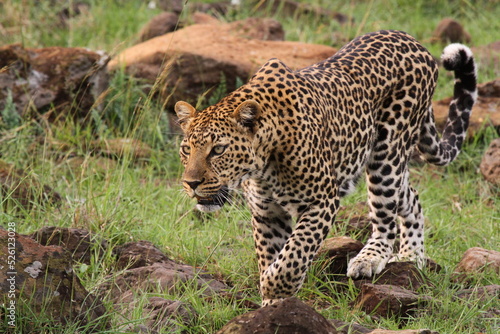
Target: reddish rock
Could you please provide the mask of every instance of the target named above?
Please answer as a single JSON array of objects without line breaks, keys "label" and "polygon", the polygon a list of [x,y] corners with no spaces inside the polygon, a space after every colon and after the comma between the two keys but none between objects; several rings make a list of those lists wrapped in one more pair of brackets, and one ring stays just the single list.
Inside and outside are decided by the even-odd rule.
[{"label": "reddish rock", "polygon": [[209,296],[226,290],[230,287],[219,281],[212,275],[204,271],[185,264],[178,263],[170,259],[153,245],[146,241],[126,244],[118,248],[115,252],[118,256],[117,267],[122,268],[130,267],[111,281],[104,284],[99,288],[102,294],[108,294],[114,303],[123,303],[126,296],[127,291],[131,290],[131,294],[141,290],[143,293],[153,292],[157,293],[158,289],[163,292],[170,293],[182,288],[182,284],[190,284],[194,283],[200,290],[201,295]]},{"label": "reddish rock", "polygon": [[467,44],[471,42],[471,38],[470,34],[466,31],[460,23],[450,18],[445,18],[440,21],[433,34],[433,41],[438,41],[444,44],[455,43],[467,43]]},{"label": "reddish rock", "polygon": [[361,287],[361,292],[356,299],[354,303],[355,307],[361,309],[366,313],[383,317],[400,316],[408,316],[414,314],[417,308],[430,300],[429,297],[422,297],[411,291],[394,285],[374,284],[366,283]]},{"label": "reddish rock", "polygon": [[363,247],[363,243],[348,237],[333,237],[325,240],[318,256],[323,256],[326,260],[325,264],[327,272],[331,274],[337,275],[341,274],[345,275],[347,271],[347,266],[350,259],[356,256]]},{"label": "reddish rock", "polygon": [[491,142],[488,148],[484,154],[482,160],[480,164],[480,170],[484,178],[488,181],[496,185],[500,185],[500,137]]},{"label": "reddish rock", "polygon": [[495,79],[495,80],[488,82],[480,84],[479,83],[477,87],[478,91],[478,95],[484,97],[495,97],[500,98],[500,79]]},{"label": "reddish rock", "polygon": [[297,42],[267,41],[243,38],[230,31],[230,26],[207,24],[196,24],[152,39],[127,49],[120,54],[109,63],[108,68],[111,72],[124,65],[127,72],[137,77],[143,78],[152,83],[156,82],[161,89],[160,93],[163,98],[167,98],[166,107],[171,109],[176,101],[183,100],[194,103],[204,94],[208,98],[213,92],[213,87],[217,87],[223,81],[225,90],[222,94],[232,91],[237,88],[237,83],[247,81],[254,72],[270,58],[278,58],[294,69],[303,68],[326,58],[335,53],[335,49],[327,46],[301,43]]},{"label": "reddish rock", "polygon": [[243,314],[233,319],[220,330],[216,334],[298,334],[309,333],[334,334],[339,333],[329,321],[309,306],[302,302],[298,299],[293,297],[263,308]]},{"label": "reddish rock", "polygon": [[395,286],[413,291],[417,291],[421,286],[427,284],[427,281],[419,269],[411,262],[391,262],[386,265],[383,271],[372,279],[360,279],[354,281],[355,286],[359,288],[366,283],[376,282],[378,284]]},{"label": "reddish rock", "polygon": [[18,44],[0,47],[0,100],[0,110],[4,109],[11,96],[17,112],[22,115],[26,113],[32,106],[37,111],[52,111],[45,115],[51,120],[63,118],[69,116],[87,117],[90,110],[95,104],[99,95],[107,89],[108,79],[106,68],[109,57],[102,53],[94,52],[81,48],[50,47],[37,49],[25,48]]},{"label": "reddish rock", "polygon": [[130,242],[115,248],[112,252],[117,255],[116,265],[117,269],[121,270],[126,269],[132,269],[151,265],[155,263],[167,263],[172,261],[162,252],[149,241],[140,241],[136,242]]},{"label": "reddish rock", "polygon": [[[106,310],[101,301],[86,291],[79,279],[74,273],[71,264],[71,254],[60,246],[43,246],[28,237],[0,228],[0,258],[4,259],[2,264],[5,268],[0,271],[0,304],[9,305],[10,301],[9,293],[14,291],[17,311],[29,310],[29,314],[24,314],[25,318],[44,314],[57,324],[76,323],[88,326],[87,329],[103,329],[108,326],[104,317]],[[24,328],[27,332],[31,332],[28,328]],[[13,259],[12,263],[7,260]]]},{"label": "reddish rock", "polygon": [[82,229],[53,227],[44,227],[29,236],[42,245],[47,246],[51,245],[56,246],[60,246],[69,251],[72,255],[73,260],[85,263],[90,265],[91,255],[98,256],[103,254],[107,247],[107,241],[96,235]]},{"label": "reddish rock", "polygon": [[458,274],[457,279],[460,280],[466,280],[468,276],[473,276],[479,273],[484,272],[492,272],[500,275],[500,252],[492,250],[489,250],[477,247],[475,247],[467,250],[464,254],[461,260],[455,269],[455,273]]}]

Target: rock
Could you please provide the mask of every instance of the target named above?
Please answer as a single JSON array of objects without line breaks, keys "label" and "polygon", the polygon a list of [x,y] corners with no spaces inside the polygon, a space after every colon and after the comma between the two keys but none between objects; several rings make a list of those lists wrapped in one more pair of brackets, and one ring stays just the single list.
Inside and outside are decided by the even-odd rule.
[{"label": "rock", "polygon": [[480,170],[484,178],[488,181],[496,185],[500,185],[500,137],[492,141],[484,154],[480,164]]},{"label": "rock", "polygon": [[83,229],[57,227],[51,226],[53,227],[44,227],[30,235],[29,237],[35,240],[42,245],[47,246],[51,245],[56,246],[60,246],[69,251],[72,255],[73,260],[87,264],[90,264],[92,255],[96,256],[103,255],[108,245],[106,240]]},{"label": "rock", "polygon": [[[123,273],[117,276],[110,282],[103,284],[99,289],[102,294],[108,294],[113,302],[118,303],[122,303],[127,291],[131,289],[135,294],[138,290],[146,293],[153,292],[158,294],[158,288],[161,292],[168,293],[176,292],[182,289],[182,284],[194,284],[195,288],[199,289],[201,295],[209,296],[230,289],[227,285],[219,281],[206,272],[188,265],[178,263],[159,254],[160,251],[149,245],[143,242],[135,245],[130,245],[121,250],[118,266],[122,266],[127,264],[127,258],[130,259],[133,268],[125,270]],[[146,254],[139,255],[142,248]],[[137,266],[141,263],[146,264],[146,266]],[[160,262],[152,262],[156,260]]]},{"label": "rock", "polygon": [[393,285],[377,284],[365,283],[361,288],[361,292],[354,302],[355,308],[359,308],[368,314],[384,317],[398,316],[409,316],[415,313],[417,308],[430,300],[430,297],[426,297],[420,296],[409,290]]},{"label": "rock", "polygon": [[163,35],[131,47],[121,53],[108,64],[108,71],[114,71],[123,65],[128,73],[152,83],[156,82],[158,87],[163,87],[159,93],[165,101],[166,109],[172,109],[176,101],[181,100],[194,103],[204,94],[208,99],[214,90],[206,91],[224,82],[222,95],[237,88],[238,82],[244,82],[262,65],[271,58],[279,58],[293,69],[303,68],[326,58],[334,54],[336,50],[327,46],[295,42],[273,41],[264,41],[253,39],[246,39],[231,32],[229,26],[208,24],[195,24],[168,34]]},{"label": "rock", "polygon": [[36,205],[49,203],[58,205],[61,201],[61,196],[47,185],[42,185],[33,174],[28,174],[21,170],[15,168],[14,165],[8,163],[0,159],[0,191],[3,198],[2,202],[4,209],[11,204],[15,205],[19,205],[27,209],[33,208]]},{"label": "rock", "polygon": [[280,22],[269,18],[249,18],[247,19],[233,22],[222,26],[222,28],[227,30],[228,32],[240,37],[248,39],[254,39],[266,41],[284,41],[285,37],[285,33]]},{"label": "rock", "polygon": [[460,290],[455,294],[456,298],[465,300],[472,299],[476,302],[479,298],[480,303],[484,303],[490,300],[495,299],[500,300],[500,285],[487,285],[489,286],[475,287],[471,289]]},{"label": "rock", "polygon": [[324,334],[331,333],[333,334],[338,333],[331,323],[309,306],[294,297],[291,297],[272,305],[260,309],[255,311],[248,312],[233,319],[220,330],[216,334],[294,334],[313,333]]},{"label": "rock", "polygon": [[142,42],[161,35],[174,31],[178,25],[179,21],[179,17],[177,14],[170,12],[162,12],[154,17],[144,26],[139,34],[139,41]]},{"label": "rock", "polygon": [[455,43],[467,43],[467,44],[471,42],[471,38],[470,34],[466,31],[460,23],[450,18],[445,18],[440,21],[433,34],[433,41],[438,41],[444,44]]},{"label": "rock", "polygon": [[495,97],[500,98],[500,79],[495,79],[495,80],[488,82],[480,84],[479,83],[477,87],[478,91],[478,95],[484,97]]},{"label": "rock", "polygon": [[[361,289],[364,284],[375,282],[378,284],[385,285],[395,286],[412,291],[416,291],[425,284],[430,284],[416,266],[411,262],[389,262],[382,272],[369,279],[364,279],[364,278],[353,280],[354,285],[358,288]],[[339,277],[338,280],[342,282],[350,280],[346,277]]]},{"label": "rock", "polygon": [[[16,308],[18,313],[27,308],[30,313],[24,316],[29,317],[38,316],[42,314],[46,315],[56,323],[62,324],[71,323],[76,323],[100,330],[107,328],[107,321],[104,317],[106,310],[101,301],[86,291],[79,279],[74,273],[71,264],[71,254],[58,246],[42,246],[29,237],[23,236],[8,230],[0,229],[0,257],[6,260],[9,253],[9,259],[13,259],[12,264],[8,262],[8,267],[0,271],[0,304],[7,305],[14,299],[9,297],[9,292],[15,292]],[[24,328],[28,332],[32,332],[28,329]],[[15,248],[11,247],[15,243]]]},{"label": "rock", "polygon": [[339,275],[340,274],[345,275],[347,271],[347,266],[350,259],[356,256],[363,247],[363,243],[348,237],[333,237],[325,240],[321,249],[318,254],[318,256],[324,256],[326,259],[327,270],[329,274]]},{"label": "rock", "polygon": [[91,149],[104,155],[109,157],[122,159],[126,157],[130,158],[134,160],[146,160],[151,157],[152,149],[149,145],[136,139],[126,138],[117,138],[115,139],[104,139],[93,141],[90,146]]},{"label": "rock", "polygon": [[479,273],[486,272],[492,272],[498,275],[500,274],[500,252],[492,250],[489,250],[477,247],[475,247],[467,250],[464,254],[461,260],[455,269],[456,279],[460,281],[465,280],[470,276],[473,276]]},{"label": "rock", "polygon": [[83,118],[88,117],[90,109],[96,106],[100,94],[106,90],[108,85],[108,76],[106,67],[109,57],[101,52],[94,52],[81,48],[48,47],[39,49],[24,48],[19,43],[0,47],[0,68],[4,69],[0,74],[0,110],[5,110],[11,100],[16,112],[23,116],[31,107],[40,112],[51,111],[44,115],[50,120],[63,119],[69,116]]},{"label": "rock", "polygon": [[222,23],[218,19],[211,15],[205,13],[199,12],[194,12],[189,19],[188,23],[193,24],[218,24]]},{"label": "rock", "polygon": [[113,251],[117,258],[116,262],[116,266],[118,270],[138,268],[151,265],[155,263],[164,263],[173,262],[169,258],[149,241],[139,241],[137,242],[130,242],[115,248]]}]

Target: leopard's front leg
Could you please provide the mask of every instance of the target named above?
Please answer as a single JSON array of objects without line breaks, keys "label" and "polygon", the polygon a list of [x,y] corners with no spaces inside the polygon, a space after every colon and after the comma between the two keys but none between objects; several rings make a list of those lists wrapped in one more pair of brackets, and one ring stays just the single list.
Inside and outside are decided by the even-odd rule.
[{"label": "leopard's front leg", "polygon": [[302,285],[312,261],[326,236],[328,235],[338,207],[338,199],[328,203],[323,202],[317,205],[311,206],[301,215],[293,232],[286,241],[283,248],[278,253],[273,251],[268,254],[268,260],[274,257],[275,259],[265,270],[261,271],[260,282],[263,301],[262,306],[269,305],[284,298],[292,296],[299,290]]}]

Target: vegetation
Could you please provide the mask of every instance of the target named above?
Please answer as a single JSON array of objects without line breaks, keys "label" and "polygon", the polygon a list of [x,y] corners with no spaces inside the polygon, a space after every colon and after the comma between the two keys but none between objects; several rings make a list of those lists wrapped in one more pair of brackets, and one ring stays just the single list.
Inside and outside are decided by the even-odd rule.
[{"label": "vegetation", "polygon": [[[200,216],[193,211],[194,203],[183,194],[178,180],[182,171],[177,154],[179,138],[170,133],[165,111],[161,107],[162,103],[143,93],[143,83],[118,72],[112,79],[102,112],[95,109],[92,124],[83,125],[69,121],[62,124],[48,124],[41,119],[20,118],[13,112],[11,100],[0,114],[0,158],[53,188],[63,196],[63,204],[58,206],[41,201],[27,208],[18,204],[9,191],[1,195],[0,225],[15,220],[19,233],[30,233],[48,225],[83,228],[102,235],[112,246],[130,241],[149,240],[175,260],[211,271],[232,286],[232,293],[241,293],[244,299],[259,303],[257,267],[254,254],[249,212],[242,203],[225,207],[220,213]],[[422,292],[439,300],[439,304],[410,319],[376,319],[350,306],[358,291],[350,285],[347,293],[336,292],[329,277],[315,266],[298,296],[309,302],[327,318],[391,329],[408,328],[430,328],[441,333],[497,333],[500,323],[488,310],[500,307],[498,299],[481,302],[473,298],[466,302],[454,299],[453,294],[466,286],[451,280],[453,270],[464,252],[472,246],[498,250],[500,236],[500,202],[497,189],[486,183],[477,171],[482,154],[490,141],[498,136],[493,129],[486,129],[465,145],[464,151],[450,167],[444,168],[416,165],[412,167],[412,182],[419,193],[426,216],[427,254],[444,268],[440,273],[425,272],[433,284]],[[439,0],[435,1],[414,0],[346,1],[317,0],[308,2],[354,17],[354,23],[345,25],[304,16],[296,18],[275,16],[283,25],[288,40],[338,45],[360,34],[381,29],[405,30],[423,42],[438,57],[443,46],[430,44],[430,37],[438,22],[445,17],[452,17],[460,21],[471,34],[474,45],[483,45],[498,40],[500,9],[496,1]],[[148,8],[147,1],[89,0],[88,12],[70,19],[63,26],[56,12],[67,2],[27,0],[14,0],[0,4],[0,44],[21,43],[28,47],[62,46],[83,47],[115,54],[133,44],[142,25],[161,11]],[[213,333],[235,316],[248,311],[242,299],[203,298],[195,288],[185,287],[184,292],[162,297],[189,302],[199,314],[193,326],[183,329],[188,333]],[[102,168],[98,157],[88,150],[89,144],[96,138],[124,137],[141,139],[153,148],[152,157],[146,161],[136,161],[128,156],[121,158],[113,168]],[[102,258],[95,258],[90,265],[78,265],[76,271],[88,290],[94,292],[101,283],[114,277],[113,256],[110,252]],[[72,326],[61,328],[47,324],[47,319],[33,317],[28,309],[18,319],[20,329],[29,324],[44,333],[73,333],[83,329]],[[252,6],[245,6],[220,18],[228,21],[266,14]],[[436,98],[450,96],[453,90],[450,76],[441,75]],[[472,285],[500,284],[498,275],[486,273],[473,278]],[[349,209],[367,197],[361,184],[357,192],[344,200],[343,204]],[[479,81],[484,82],[500,76],[487,68],[480,68]],[[83,163],[76,167],[67,161],[73,157],[81,157]],[[331,234],[344,232],[339,224]],[[109,307],[110,317],[120,318]],[[65,143],[66,150],[60,150],[60,143]],[[139,311],[136,318],[128,321],[140,321]]]}]

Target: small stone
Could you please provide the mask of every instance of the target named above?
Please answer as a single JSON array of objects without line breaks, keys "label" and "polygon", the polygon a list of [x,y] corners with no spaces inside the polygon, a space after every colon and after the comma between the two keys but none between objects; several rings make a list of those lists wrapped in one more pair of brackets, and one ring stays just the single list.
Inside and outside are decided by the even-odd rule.
[{"label": "small stone", "polygon": [[471,276],[477,275],[478,273],[487,272],[492,272],[496,274],[500,274],[500,252],[492,250],[489,250],[477,247],[475,247],[467,250],[464,254],[461,260],[455,269],[455,273],[457,274],[456,279],[459,281],[467,280]]},{"label": "small stone", "polygon": [[152,38],[174,31],[178,25],[179,21],[179,17],[177,14],[169,12],[163,12],[152,18],[145,26],[144,26],[139,34],[139,41],[143,42]]},{"label": "small stone", "polygon": [[362,287],[360,293],[354,303],[355,307],[360,309],[369,314],[377,315],[382,317],[401,316],[408,316],[414,314],[416,309],[426,302],[430,300],[430,298],[417,295],[417,294],[409,290],[397,286],[389,285],[365,283]]},{"label": "small stone", "polygon": [[439,22],[439,23],[433,34],[433,41],[439,41],[444,44],[453,43],[471,43],[471,38],[470,34],[466,31],[460,23],[450,18],[445,18]]},{"label": "small stone", "polygon": [[136,242],[129,242],[112,250],[117,255],[116,265],[117,269],[121,270],[126,269],[132,269],[151,265],[155,263],[164,263],[171,261],[168,257],[149,241],[140,241]]}]

